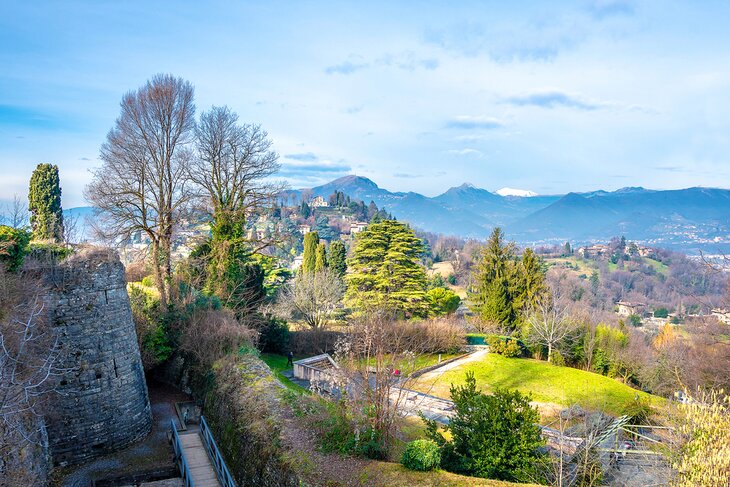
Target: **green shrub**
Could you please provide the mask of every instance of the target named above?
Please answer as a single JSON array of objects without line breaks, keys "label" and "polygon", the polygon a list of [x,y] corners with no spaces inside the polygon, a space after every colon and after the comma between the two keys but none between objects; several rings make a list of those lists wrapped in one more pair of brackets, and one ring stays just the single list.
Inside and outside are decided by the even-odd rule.
[{"label": "green shrub", "polygon": [[559,366],[565,366],[566,364],[565,359],[561,353],[557,350],[553,350],[551,363],[554,365]]},{"label": "green shrub", "polygon": [[632,326],[636,327],[641,326],[641,316],[634,314],[633,314],[628,317],[629,322]]},{"label": "green shrub", "polygon": [[669,313],[668,309],[663,307],[662,308],[658,308],[653,312],[654,317],[659,318],[667,318]]},{"label": "green shrub", "polygon": [[271,317],[267,320],[260,332],[258,344],[259,348],[262,352],[284,354],[289,351],[290,339],[290,333],[288,323],[283,320]]},{"label": "green shrub", "polygon": [[490,351],[506,357],[518,357],[522,355],[522,348],[516,339],[492,335],[487,338],[487,342],[489,346]]},{"label": "green shrub", "polygon": [[145,276],[141,281],[142,285],[143,285],[147,287],[155,287],[155,281],[153,276]]},{"label": "green shrub", "polygon": [[428,471],[440,466],[441,457],[440,448],[433,440],[425,439],[419,439],[408,443],[402,456],[401,463],[407,468],[411,470],[422,471]]},{"label": "green shrub", "polygon": [[2,225],[0,228],[0,264],[4,264],[9,272],[14,272],[22,265],[27,249],[28,244],[30,240],[31,234],[24,230]]},{"label": "green shrub", "polygon": [[431,312],[436,316],[454,313],[458,308],[461,302],[461,300],[459,296],[451,290],[444,287],[435,287],[427,292],[427,298],[430,304]]},{"label": "green shrub", "polygon": [[538,424],[540,417],[538,409],[530,405],[531,397],[516,391],[496,388],[492,394],[486,395],[476,388],[476,380],[473,373],[468,372],[464,385],[450,387],[455,414],[444,430],[451,435],[448,439],[439,430],[439,424],[420,415],[426,426],[426,436],[440,446],[442,455],[441,467],[451,472],[485,478],[514,481],[534,479],[537,473],[535,467],[541,455],[540,450],[545,444]]}]

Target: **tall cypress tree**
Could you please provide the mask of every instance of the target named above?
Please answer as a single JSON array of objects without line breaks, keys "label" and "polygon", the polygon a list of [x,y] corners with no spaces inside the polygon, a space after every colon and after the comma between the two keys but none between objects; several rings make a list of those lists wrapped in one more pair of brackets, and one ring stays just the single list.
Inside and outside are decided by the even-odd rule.
[{"label": "tall cypress tree", "polygon": [[314,272],[319,272],[323,270],[328,266],[326,252],[326,247],[325,243],[320,243],[317,245],[315,259]]},{"label": "tall cypress tree", "polygon": [[314,272],[316,263],[316,253],[319,242],[319,234],[315,231],[305,234],[304,239],[304,245],[303,262],[301,268],[301,272],[308,273]]},{"label": "tall cypress tree", "polygon": [[330,245],[329,252],[329,266],[335,273],[341,277],[345,275],[347,269],[345,244],[341,240],[336,240]]},{"label": "tall cypress tree", "polygon": [[34,240],[50,240],[58,243],[63,242],[64,235],[63,224],[63,216],[61,204],[61,192],[58,169],[56,165],[42,163],[37,166],[30,179],[29,196],[29,209],[31,213],[30,219]]}]

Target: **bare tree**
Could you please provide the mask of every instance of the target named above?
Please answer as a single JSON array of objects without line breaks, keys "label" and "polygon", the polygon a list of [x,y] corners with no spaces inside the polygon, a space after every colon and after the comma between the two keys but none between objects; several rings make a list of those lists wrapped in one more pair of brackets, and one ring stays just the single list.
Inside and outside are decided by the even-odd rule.
[{"label": "bare tree", "polygon": [[[202,113],[196,129],[196,139],[197,153],[189,168],[189,177],[196,186],[211,214],[213,221],[214,238],[217,232],[226,235],[234,234],[233,225],[245,226],[248,219],[271,208],[284,187],[268,179],[279,170],[278,155],[272,149],[272,142],[258,124],[238,124],[238,116],[227,107],[214,107],[207,112]],[[258,235],[253,231],[252,240],[259,241]],[[273,242],[258,242],[262,248]]]},{"label": "bare tree", "polygon": [[18,229],[26,227],[29,225],[29,215],[28,204],[16,194],[13,197],[13,201],[7,205],[7,212],[4,216],[5,223],[13,228]]},{"label": "bare tree", "polygon": [[9,274],[0,269],[0,479],[7,480],[10,485],[41,485],[45,474],[42,456],[31,453],[46,441],[42,418],[42,398],[51,391],[55,381],[55,375],[59,373],[55,366],[59,350],[58,337],[46,320],[46,309],[38,288],[27,278]]},{"label": "bare tree", "polygon": [[548,347],[548,362],[552,362],[553,351],[556,346],[573,332],[575,328],[573,321],[569,318],[566,307],[560,300],[558,296],[554,293],[541,297],[532,308],[528,316],[528,322],[530,325],[530,340],[538,344]]},{"label": "bare tree", "polygon": [[191,156],[190,145],[193,139],[195,122],[194,90],[192,85],[181,78],[161,74],[155,76],[142,87],[125,95],[121,103],[121,113],[101,149],[102,167],[95,171],[92,182],[86,187],[85,196],[100,212],[100,220],[97,229],[102,237],[125,242],[136,232],[144,233],[151,240],[152,264],[163,308],[171,297],[171,252],[175,223],[186,211],[191,198],[188,182],[188,169]]},{"label": "bare tree", "polygon": [[279,297],[277,306],[279,313],[294,319],[301,319],[313,329],[318,329],[326,325],[340,306],[344,292],[344,284],[337,274],[328,269],[312,273],[299,273],[293,281],[283,288]]},{"label": "bare tree", "polygon": [[63,230],[64,244],[69,245],[73,244],[77,244],[81,238],[81,232],[80,215],[74,215],[68,214],[63,220]]}]

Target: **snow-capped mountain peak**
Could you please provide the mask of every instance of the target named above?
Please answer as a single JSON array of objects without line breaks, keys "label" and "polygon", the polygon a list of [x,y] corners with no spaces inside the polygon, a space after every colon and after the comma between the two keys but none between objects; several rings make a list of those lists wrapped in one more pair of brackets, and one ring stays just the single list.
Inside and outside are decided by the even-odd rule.
[{"label": "snow-capped mountain peak", "polygon": [[508,196],[529,197],[538,196],[538,194],[532,191],[527,190],[505,187],[496,191],[496,194],[503,196]]}]

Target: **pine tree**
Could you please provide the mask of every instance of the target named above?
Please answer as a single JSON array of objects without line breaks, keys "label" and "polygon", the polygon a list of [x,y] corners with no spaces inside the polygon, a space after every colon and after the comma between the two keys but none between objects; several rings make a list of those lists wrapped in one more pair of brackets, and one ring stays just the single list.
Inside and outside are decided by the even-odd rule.
[{"label": "pine tree", "polygon": [[301,268],[301,272],[308,273],[314,272],[316,263],[316,253],[319,242],[319,236],[316,231],[305,234],[304,239],[304,245],[303,262]]},{"label": "pine tree", "polygon": [[328,266],[326,254],[326,247],[325,243],[319,243],[316,248],[315,263],[314,268],[314,272],[319,272],[323,270]]},{"label": "pine tree", "polygon": [[517,271],[515,262],[514,243],[504,243],[504,235],[501,229],[495,228],[482,251],[476,271],[474,288],[470,294],[470,298],[473,307],[483,321],[513,327],[516,319],[514,299],[513,293],[519,293],[519,287],[515,284]]},{"label": "pine tree", "polygon": [[302,202],[300,209],[300,214],[304,219],[308,219],[309,218],[311,214],[311,210],[307,202]]},{"label": "pine tree", "polygon": [[524,252],[518,269],[519,275],[517,281],[517,289],[514,290],[516,297],[515,312],[526,311],[530,308],[536,306],[540,299],[547,290],[547,286],[545,282],[545,272],[542,267],[540,260],[533,250],[528,248]]},{"label": "pine tree", "polygon": [[345,274],[347,269],[345,244],[341,240],[336,240],[330,245],[329,252],[329,266],[339,277],[343,277]]},{"label": "pine tree", "polygon": [[30,219],[34,240],[49,240],[59,243],[63,242],[64,235],[63,224],[63,216],[61,204],[61,187],[60,189],[58,166],[49,164],[39,164],[31,176],[29,192],[29,209],[31,213]]},{"label": "pine tree", "polygon": [[424,269],[419,262],[423,251],[423,243],[407,225],[396,221],[387,220],[376,223],[372,223],[357,236],[352,258],[349,263],[351,273],[346,276],[348,286],[345,298],[347,304],[360,312],[375,308],[394,312],[405,317],[424,316],[428,314],[429,303],[426,294],[428,280]]}]

